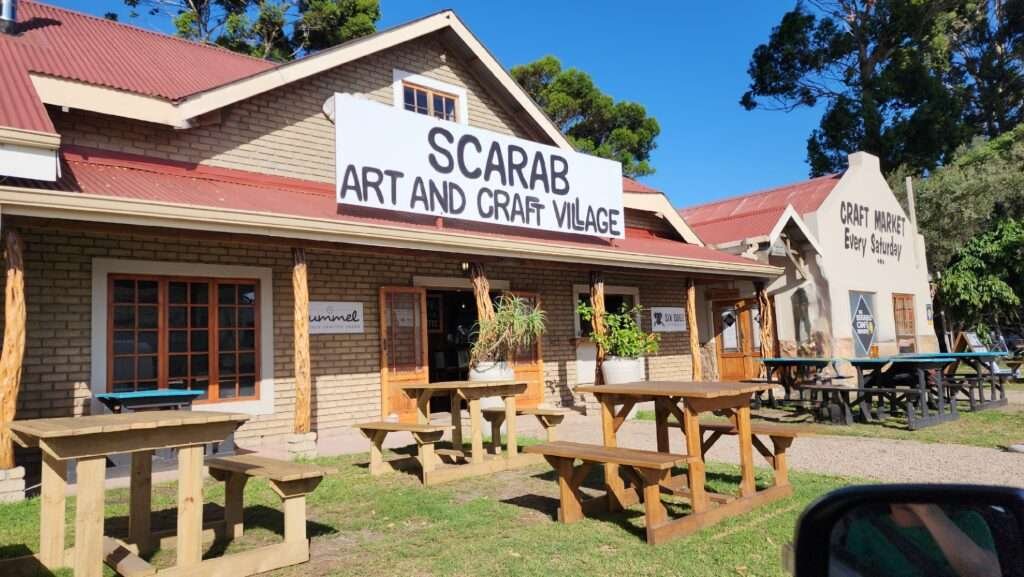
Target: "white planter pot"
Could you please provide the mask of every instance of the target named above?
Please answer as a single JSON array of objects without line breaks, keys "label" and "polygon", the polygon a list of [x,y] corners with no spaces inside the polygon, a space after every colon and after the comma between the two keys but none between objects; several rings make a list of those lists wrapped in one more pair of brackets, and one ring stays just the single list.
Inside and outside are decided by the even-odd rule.
[{"label": "white planter pot", "polygon": [[645,380],[644,362],[644,358],[626,358],[609,356],[605,358],[602,364],[602,374],[605,384],[623,384]]},{"label": "white planter pot", "polygon": [[[470,366],[469,377],[469,381],[491,381],[514,380],[515,376],[514,369],[509,363],[503,361],[501,362],[480,362],[475,366]],[[503,400],[499,397],[486,397],[481,399],[481,408],[499,408],[504,406]]]}]

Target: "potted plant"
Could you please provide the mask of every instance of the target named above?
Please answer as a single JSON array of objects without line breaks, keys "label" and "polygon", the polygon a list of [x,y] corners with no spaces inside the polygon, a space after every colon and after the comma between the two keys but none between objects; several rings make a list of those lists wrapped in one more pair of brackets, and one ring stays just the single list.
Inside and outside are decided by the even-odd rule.
[{"label": "potted plant", "polygon": [[480,321],[475,328],[473,343],[470,352],[469,380],[514,380],[514,370],[511,364],[518,351],[530,346],[544,334],[546,320],[545,313],[525,299],[516,295],[504,294],[495,302],[493,318]]},{"label": "potted plant", "polygon": [[[638,306],[628,308],[624,305],[618,313],[606,313],[603,317],[606,331],[601,336],[592,332],[590,337],[606,354],[601,367],[605,384],[618,384],[643,380],[644,372],[643,356],[656,353],[659,349],[659,335],[646,333],[641,329],[636,320],[642,309]],[[577,309],[582,318],[591,323],[595,315],[593,307],[585,303],[580,303]]]}]

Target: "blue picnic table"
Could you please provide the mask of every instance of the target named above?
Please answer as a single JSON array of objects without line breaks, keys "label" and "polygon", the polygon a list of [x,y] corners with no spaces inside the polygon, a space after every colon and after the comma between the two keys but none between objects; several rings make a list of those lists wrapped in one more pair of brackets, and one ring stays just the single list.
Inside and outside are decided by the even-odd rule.
[{"label": "blue picnic table", "polygon": [[[765,367],[768,383],[778,383],[784,387],[784,401],[790,401],[792,390],[800,390],[800,383],[816,383],[821,382],[821,372],[829,366],[833,366],[837,359],[822,357],[770,357],[759,359]],[[769,389],[769,405],[774,408],[776,404],[773,390]],[[801,401],[803,397],[801,392]]]},{"label": "blue picnic table", "polygon": [[947,355],[923,355],[917,356],[902,355],[876,358],[856,358],[847,360],[857,372],[857,398],[848,404],[859,406],[862,419],[867,422],[879,422],[898,410],[906,415],[908,428],[912,430],[958,419],[956,401],[949,402],[948,385],[943,373],[956,359]]},{"label": "blue picnic table", "polygon": [[103,393],[97,394],[96,399],[107,407],[113,413],[130,412],[142,410],[161,410],[190,408],[193,401],[202,395],[204,391],[176,389],[155,389],[149,390]]},{"label": "blue picnic table", "polygon": [[[963,351],[951,353],[913,353],[901,356],[911,358],[951,358],[956,361],[945,369],[946,377],[950,386],[951,400],[955,403],[959,395],[963,395],[971,411],[981,410],[1006,405],[1008,401],[1005,392],[1005,384],[1012,373],[1000,369],[996,362],[1000,358],[1006,357],[1009,353],[998,351]],[[956,373],[961,364],[967,365],[974,371],[974,375],[962,376]]]}]

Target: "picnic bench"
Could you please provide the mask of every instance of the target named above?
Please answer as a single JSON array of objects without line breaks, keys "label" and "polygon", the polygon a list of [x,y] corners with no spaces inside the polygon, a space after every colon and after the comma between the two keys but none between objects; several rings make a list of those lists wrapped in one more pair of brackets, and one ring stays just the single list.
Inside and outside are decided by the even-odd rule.
[{"label": "picnic bench", "polygon": [[[806,426],[753,422],[750,428],[752,444],[773,469],[773,486],[780,486],[788,485],[788,461],[786,452],[796,437],[804,435],[813,435],[814,431]],[[702,436],[701,447],[702,458],[707,452],[722,436],[735,436],[739,434],[739,430],[733,422],[700,422],[700,431]],[[773,445],[770,450],[765,444],[759,437],[768,437]]]},{"label": "picnic bench", "polygon": [[[359,423],[354,426],[371,442],[369,470],[372,476],[378,476],[388,472],[407,469],[413,460],[418,463],[421,474],[421,481],[427,485],[430,473],[434,470],[437,459],[435,445],[451,427],[447,425],[431,424],[387,422],[379,422]],[[407,432],[412,434],[417,446],[416,456],[404,457],[385,461],[383,454],[383,444],[387,436],[394,432]]]},{"label": "picnic bench", "polygon": [[[816,357],[770,357],[758,359],[764,366],[768,383],[778,383],[784,387],[784,402],[791,402],[791,395],[794,390],[800,394],[800,399],[804,401],[802,392],[804,385],[811,383],[820,383],[822,379],[822,372],[828,367],[834,365],[836,359]],[[760,406],[762,394],[768,393],[768,405],[774,409],[777,405],[773,388],[769,388],[767,391],[755,393],[755,404]]]},{"label": "picnic bench", "polygon": [[[996,351],[962,351],[949,353],[920,353],[900,355],[909,358],[948,358],[954,360],[944,371],[947,384],[947,402],[955,403],[962,398],[957,395],[963,395],[962,400],[967,401],[969,410],[973,411],[1005,406],[1008,402],[1005,392],[1005,384],[1011,375],[1012,371],[1000,371],[996,362],[1000,358],[1007,356],[1007,353]],[[958,370],[961,365],[966,365],[974,372],[973,376],[960,374]]]},{"label": "picnic bench", "polygon": [[306,496],[316,488],[325,476],[333,471],[314,465],[283,461],[254,454],[235,455],[206,458],[205,463],[211,476],[225,484],[224,528],[223,537],[227,540],[241,538],[244,529],[243,514],[244,505],[243,501],[244,489],[249,479],[254,477],[267,479],[274,492],[282,499],[284,519],[284,543],[289,545],[289,554],[309,559],[309,546],[306,534],[307,515],[306,510]]},{"label": "picnic bench", "polygon": [[[516,410],[516,416],[533,415],[544,429],[547,441],[552,442],[557,440],[556,427],[561,424],[568,412],[567,410],[563,409],[537,407],[535,408],[521,408]],[[482,408],[482,417],[491,425],[491,440],[490,445],[492,453],[496,454],[500,453],[502,442],[502,436],[501,429],[507,418],[505,408]]]},{"label": "picnic bench", "polygon": [[[563,523],[573,523],[583,518],[585,512],[607,509],[611,495],[607,492],[602,496],[585,498],[579,488],[595,464],[603,465],[612,464],[617,466],[619,471],[637,487],[645,508],[646,539],[649,544],[656,544],[665,540],[668,536],[664,529],[670,525],[665,507],[661,500],[662,485],[669,481],[673,467],[688,462],[688,457],[684,455],[561,441],[557,441],[526,447],[523,452],[542,455],[557,473],[558,478],[560,501],[558,520]],[[581,462],[577,467],[576,460]]]},{"label": "picnic bench", "polygon": [[861,419],[866,422],[878,422],[897,412],[902,412],[907,420],[908,429],[914,430],[959,418],[956,402],[948,402],[950,385],[943,376],[943,370],[955,361],[948,357],[914,357],[898,356],[890,357],[853,359],[849,361],[857,372],[857,387],[853,391],[857,398],[846,402],[847,407],[854,405],[859,406]]}]

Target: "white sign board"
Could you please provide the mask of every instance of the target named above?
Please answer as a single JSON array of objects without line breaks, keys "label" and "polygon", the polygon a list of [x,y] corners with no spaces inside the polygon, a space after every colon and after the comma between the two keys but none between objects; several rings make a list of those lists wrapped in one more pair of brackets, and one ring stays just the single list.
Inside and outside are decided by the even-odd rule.
[{"label": "white sign board", "polygon": [[604,237],[625,237],[620,163],[423,115],[345,94],[334,95],[336,135],[336,191],[339,204],[451,218],[538,230]]},{"label": "white sign board", "polygon": [[687,318],[685,309],[681,307],[651,307],[651,320],[652,332],[685,332],[687,329]]},{"label": "white sign board", "polygon": [[351,334],[364,332],[363,302],[310,301],[309,306],[310,325],[309,330],[310,334]]}]

